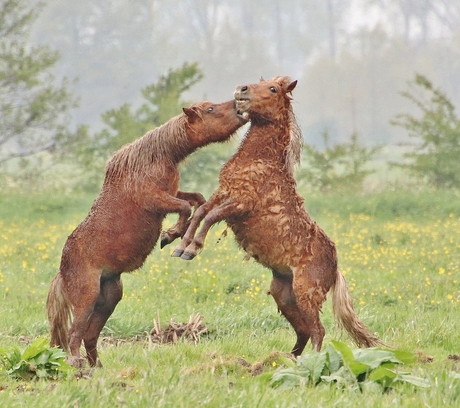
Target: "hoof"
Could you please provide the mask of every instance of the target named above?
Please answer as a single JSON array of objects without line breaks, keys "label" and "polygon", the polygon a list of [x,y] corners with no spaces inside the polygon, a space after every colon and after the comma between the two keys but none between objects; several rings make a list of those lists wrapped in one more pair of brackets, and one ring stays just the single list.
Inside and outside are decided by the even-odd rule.
[{"label": "hoof", "polygon": [[181,256],[180,255],[181,259],[186,260],[191,260],[197,255],[190,252],[183,252]]},{"label": "hoof", "polygon": [[74,356],[69,356],[65,358],[67,363],[75,368],[83,368],[85,367],[87,362],[85,358],[82,358]]},{"label": "hoof", "polygon": [[184,252],[182,249],[175,249],[171,255],[173,257],[181,257]]},{"label": "hoof", "polygon": [[161,238],[160,244],[160,248],[162,249],[171,242],[167,236],[165,236]]}]

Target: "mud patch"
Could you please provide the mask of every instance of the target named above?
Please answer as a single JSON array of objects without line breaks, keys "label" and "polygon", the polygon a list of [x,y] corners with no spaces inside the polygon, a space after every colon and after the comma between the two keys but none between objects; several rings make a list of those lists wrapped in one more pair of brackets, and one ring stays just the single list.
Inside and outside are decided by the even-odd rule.
[{"label": "mud patch", "polygon": [[291,361],[295,361],[295,358],[289,353],[282,353],[277,351],[273,351],[265,358],[261,361],[251,363],[242,357],[229,357],[219,356],[213,353],[209,355],[210,361],[201,364],[186,371],[189,374],[193,374],[201,372],[209,372],[215,375],[222,375],[232,373],[237,373],[237,375],[243,375],[258,376],[269,370],[273,370],[281,366],[285,366]]}]

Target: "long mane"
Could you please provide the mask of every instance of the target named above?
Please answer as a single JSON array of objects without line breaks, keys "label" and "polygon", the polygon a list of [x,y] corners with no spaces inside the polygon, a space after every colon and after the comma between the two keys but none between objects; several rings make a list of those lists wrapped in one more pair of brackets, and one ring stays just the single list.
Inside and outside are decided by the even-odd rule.
[{"label": "long mane", "polygon": [[300,162],[302,149],[303,147],[303,138],[300,126],[299,126],[295,115],[293,110],[292,105],[290,105],[288,115],[289,113],[289,134],[290,140],[288,145],[286,149],[286,157],[287,165],[289,170],[293,175],[296,164],[297,166]]},{"label": "long mane", "polygon": [[[292,98],[287,92],[286,96],[288,104],[288,117],[289,139],[289,143],[285,151],[286,155],[286,164],[289,170],[293,175],[296,164],[297,166],[300,162],[301,154],[303,146],[303,138],[301,130],[292,107]],[[284,89],[292,82],[290,77],[286,76],[277,76],[269,80],[279,83]]]},{"label": "long mane", "polygon": [[115,178],[123,176],[135,176],[140,174],[145,167],[150,165],[155,162],[159,165],[164,164],[170,164],[174,165],[181,161],[190,151],[191,148],[185,125],[186,123],[186,118],[185,114],[180,114],[167,122],[163,125],[148,132],[140,138],[124,146],[113,155],[106,165],[106,178]]}]

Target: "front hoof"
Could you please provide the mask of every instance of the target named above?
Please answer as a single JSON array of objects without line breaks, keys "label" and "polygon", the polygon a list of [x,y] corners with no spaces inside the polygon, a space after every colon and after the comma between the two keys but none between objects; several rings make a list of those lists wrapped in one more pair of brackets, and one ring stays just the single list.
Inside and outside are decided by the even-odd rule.
[{"label": "front hoof", "polygon": [[180,255],[181,259],[186,260],[192,260],[196,255],[196,254],[189,252],[184,251],[182,255],[181,256]]},{"label": "front hoof", "polygon": [[173,257],[181,257],[184,252],[184,250],[180,249],[178,249],[176,248],[171,255]]},{"label": "front hoof", "polygon": [[172,242],[169,238],[168,236],[163,236],[161,239],[160,244],[160,248],[162,249],[171,242]]}]

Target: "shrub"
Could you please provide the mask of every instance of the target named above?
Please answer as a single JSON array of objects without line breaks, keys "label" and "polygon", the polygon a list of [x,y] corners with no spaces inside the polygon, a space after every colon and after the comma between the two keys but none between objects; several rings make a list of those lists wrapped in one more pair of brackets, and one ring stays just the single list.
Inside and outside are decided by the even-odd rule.
[{"label": "shrub", "polygon": [[409,83],[410,90],[400,93],[415,104],[422,114],[419,118],[407,113],[396,116],[392,124],[405,128],[410,136],[418,140],[412,150],[404,155],[409,163],[392,163],[395,165],[407,169],[418,179],[426,180],[429,184],[437,188],[451,187],[460,187],[460,138],[460,120],[456,115],[454,105],[440,89],[436,89],[426,77],[416,74],[414,82]]},{"label": "shrub", "polygon": [[25,380],[29,380],[37,378],[55,379],[59,377],[65,377],[68,371],[71,367],[65,362],[66,353],[60,349],[47,347],[48,341],[45,337],[40,337],[31,344],[21,353],[18,347],[14,347],[9,353],[0,349],[0,362],[5,368],[9,375],[16,378],[21,378]]},{"label": "shrub", "polygon": [[323,134],[323,139],[326,147],[321,151],[313,146],[305,145],[306,163],[305,161],[306,168],[300,171],[299,176],[300,180],[306,184],[311,188],[324,192],[341,190],[354,191],[361,191],[366,177],[374,172],[364,168],[371,159],[381,148],[380,146],[371,148],[360,145],[356,132],[352,134],[349,142],[332,146],[329,145],[329,135],[326,130]]},{"label": "shrub", "polygon": [[429,387],[428,381],[397,370],[397,366],[415,362],[416,358],[413,354],[401,351],[372,348],[351,350],[346,344],[333,340],[327,348],[320,352],[313,351],[298,358],[296,365],[290,368],[278,370],[271,379],[272,386],[282,386],[286,388],[290,388],[301,385],[316,385],[320,383],[335,383],[340,387],[344,386],[362,388],[372,383],[380,385],[384,391],[400,382],[408,383],[422,387]]}]

